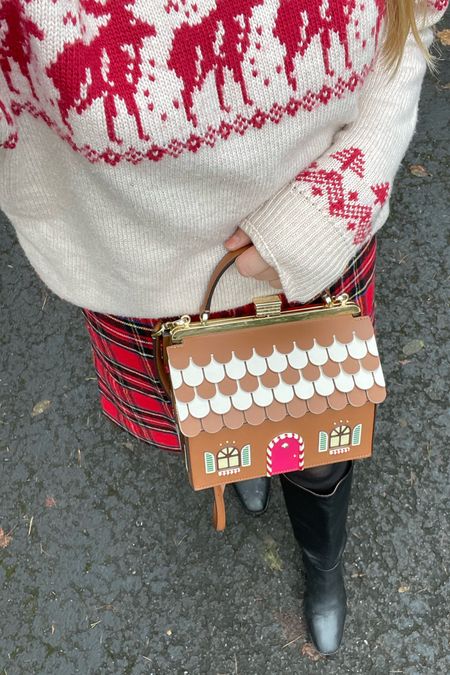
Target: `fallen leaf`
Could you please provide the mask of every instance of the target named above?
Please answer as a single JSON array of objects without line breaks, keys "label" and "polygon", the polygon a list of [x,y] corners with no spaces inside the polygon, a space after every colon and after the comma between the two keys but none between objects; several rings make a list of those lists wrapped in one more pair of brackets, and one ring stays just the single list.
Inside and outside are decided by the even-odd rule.
[{"label": "fallen leaf", "polygon": [[10,543],[12,539],[12,537],[1,528],[0,529],[0,548],[6,548]]},{"label": "fallen leaf", "polygon": [[266,562],[270,568],[274,571],[281,571],[283,568],[283,564],[281,559],[277,551],[273,550],[267,550],[264,556]]},{"label": "fallen leaf", "polygon": [[326,658],[318,652],[311,643],[305,643],[302,647],[301,653],[312,661],[316,662],[324,658]]},{"label": "fallen leaf", "polygon": [[403,418],[400,418],[399,421],[399,425],[402,429],[403,428],[407,427],[407,420]]},{"label": "fallen leaf", "polygon": [[403,347],[403,352],[406,356],[410,356],[420,351],[425,345],[425,343],[420,339],[414,339],[410,341]]},{"label": "fallen leaf", "polygon": [[402,585],[398,588],[398,592],[400,593],[404,593],[409,591],[410,590],[410,586],[406,585]]},{"label": "fallen leaf", "polygon": [[31,413],[31,416],[34,417],[43,413],[48,409],[52,401],[48,400],[42,400],[37,403],[34,406]]},{"label": "fallen leaf", "polygon": [[450,89],[450,82],[447,83],[442,85],[441,84],[441,88],[445,90]]},{"label": "fallen leaf", "polygon": [[417,177],[426,177],[432,175],[428,173],[428,172],[424,166],[418,164],[416,165],[411,165],[409,166],[409,170],[411,174]]},{"label": "fallen leaf", "polygon": [[51,496],[47,496],[45,500],[45,506],[48,508],[52,508],[56,506],[56,500]]},{"label": "fallen leaf", "polygon": [[283,568],[283,563],[279,555],[277,547],[275,541],[271,537],[267,537],[265,541],[267,548],[264,554],[264,558],[267,564],[272,571],[280,572]]},{"label": "fallen leaf", "polygon": [[437,37],[441,43],[441,44],[446,46],[450,46],[450,29],[444,29],[436,33]]}]

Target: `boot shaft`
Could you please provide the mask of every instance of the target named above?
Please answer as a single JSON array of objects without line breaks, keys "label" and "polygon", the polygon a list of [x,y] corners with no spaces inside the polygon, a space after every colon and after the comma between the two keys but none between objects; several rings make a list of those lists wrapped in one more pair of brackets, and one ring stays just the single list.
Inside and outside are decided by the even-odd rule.
[{"label": "boot shaft", "polygon": [[329,570],[336,566],[340,560],[346,543],[346,522],[350,497],[353,472],[353,465],[351,464],[348,471],[338,482],[329,494],[318,494],[295,483],[289,476],[284,474],[280,476],[285,501],[295,538],[303,549],[303,553],[314,566],[322,570]]}]

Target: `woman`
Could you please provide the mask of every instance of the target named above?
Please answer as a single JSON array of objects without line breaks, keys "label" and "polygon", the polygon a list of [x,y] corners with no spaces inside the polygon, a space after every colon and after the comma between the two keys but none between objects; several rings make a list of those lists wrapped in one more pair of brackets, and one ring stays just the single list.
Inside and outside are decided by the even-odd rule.
[{"label": "woman", "polygon": [[[375,235],[387,219],[393,179],[414,132],[420,91],[432,38],[432,27],[444,13],[448,0],[322,0],[157,0],[150,9],[132,0],[77,0],[71,6],[51,0],[3,0],[0,4],[0,76],[1,206],[16,228],[21,245],[40,277],[61,297],[84,308],[98,375],[102,408],[109,417],[142,440],[170,451],[180,451],[171,406],[156,376],[150,333],[157,319],[196,313],[212,270],[224,251],[252,242],[217,287],[215,309],[221,315],[250,313],[249,298],[278,289],[286,306],[309,302],[330,286],[333,293],[348,291],[365,313],[373,315]],[[305,614],[315,646],[326,655],[338,650],[347,608],[341,561],[353,469],[349,461],[280,477],[294,535],[302,547],[306,573]],[[239,497],[249,512],[259,514],[268,506],[269,482],[264,479],[235,484]]]}]

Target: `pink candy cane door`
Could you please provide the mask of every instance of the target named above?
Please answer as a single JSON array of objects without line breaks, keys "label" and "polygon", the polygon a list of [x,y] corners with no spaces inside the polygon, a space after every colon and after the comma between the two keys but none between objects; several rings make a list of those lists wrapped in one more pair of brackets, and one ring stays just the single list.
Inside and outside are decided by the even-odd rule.
[{"label": "pink candy cane door", "polygon": [[267,448],[267,475],[270,476],[291,471],[302,470],[304,465],[304,443],[302,438],[294,433],[283,433],[272,439]]}]

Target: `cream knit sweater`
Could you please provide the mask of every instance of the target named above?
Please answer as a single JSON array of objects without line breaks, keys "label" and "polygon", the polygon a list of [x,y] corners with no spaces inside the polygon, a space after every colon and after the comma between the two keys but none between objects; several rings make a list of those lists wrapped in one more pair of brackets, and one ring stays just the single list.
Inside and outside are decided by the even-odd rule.
[{"label": "cream knit sweater", "polygon": [[[71,0],[0,0],[0,205],[15,227],[20,243],[37,273],[56,294],[71,302],[97,311],[139,317],[162,317],[197,311],[211,271],[225,251],[223,243],[239,224],[249,235],[263,257],[278,270],[288,300],[309,301],[337,279],[353,255],[387,220],[392,182],[415,129],[425,61],[412,37],[408,39],[404,59],[392,80],[379,59],[384,23],[384,0]],[[232,268],[219,284],[213,309],[223,309],[247,303],[254,296],[274,291],[268,284],[244,278]],[[429,11],[420,33],[428,46],[432,40],[431,26],[442,16],[449,0],[429,0]]]}]

